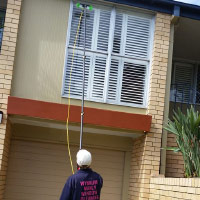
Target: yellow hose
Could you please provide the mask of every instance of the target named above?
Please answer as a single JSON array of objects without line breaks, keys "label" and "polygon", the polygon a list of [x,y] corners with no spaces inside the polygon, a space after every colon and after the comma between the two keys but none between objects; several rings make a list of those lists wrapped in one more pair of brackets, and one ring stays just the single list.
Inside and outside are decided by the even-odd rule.
[{"label": "yellow hose", "polygon": [[71,80],[73,65],[74,57],[75,53],[76,43],[78,38],[81,22],[83,14],[83,12],[82,10],[79,20],[79,22],[77,30],[76,35],[74,42],[72,57],[72,60],[70,72],[69,87],[68,103],[68,107],[67,120],[66,126],[67,134],[67,143],[69,156],[72,172],[74,175],[74,170],[72,160],[70,148],[69,141],[69,125],[70,109],[70,94]]}]

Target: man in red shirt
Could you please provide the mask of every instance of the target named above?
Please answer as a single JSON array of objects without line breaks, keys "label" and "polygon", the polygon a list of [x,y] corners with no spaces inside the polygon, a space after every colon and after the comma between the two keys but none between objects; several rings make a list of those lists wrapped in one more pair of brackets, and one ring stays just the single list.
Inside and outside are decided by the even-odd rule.
[{"label": "man in red shirt", "polygon": [[90,168],[90,166],[92,162],[92,157],[90,152],[86,150],[82,149],[77,154],[77,159],[78,171],[73,175],[68,178],[61,195],[60,200],[98,200],[100,199],[100,195],[101,189],[103,185],[103,180],[101,176]]}]

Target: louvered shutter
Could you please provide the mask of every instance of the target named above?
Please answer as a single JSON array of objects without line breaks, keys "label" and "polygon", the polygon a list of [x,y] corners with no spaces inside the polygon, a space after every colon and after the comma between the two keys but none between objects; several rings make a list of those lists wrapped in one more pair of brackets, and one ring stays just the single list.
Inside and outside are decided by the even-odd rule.
[{"label": "louvered shutter", "polygon": [[110,28],[110,21],[111,11],[109,10],[100,10],[99,23],[98,33],[97,46],[97,50],[102,51],[106,51],[107,53],[108,49],[109,36]]},{"label": "louvered shutter", "polygon": [[113,49],[113,53],[115,53],[120,54],[121,52],[122,35],[123,17],[123,14],[119,13],[116,14],[115,25],[114,34]]},{"label": "louvered shutter", "polygon": [[[80,17],[82,10],[76,7],[75,3],[73,6],[72,18],[71,23],[70,33],[69,46],[73,48],[78,26],[79,25]],[[86,47],[87,49],[91,49],[92,47],[92,42],[94,19],[94,12],[96,11],[92,10],[94,11],[87,12],[86,19],[87,23],[86,24],[86,33],[87,31],[86,38]],[[76,44],[76,47],[83,48],[84,46],[84,30],[85,32],[84,25],[84,16],[83,14],[82,19],[80,25],[80,27],[78,37]]]},{"label": "louvered shutter", "polygon": [[143,18],[129,15],[127,17],[127,32],[126,36],[125,53],[126,56],[132,56],[136,57],[147,58],[148,56],[149,45],[150,39],[150,26],[151,22],[150,19]]},{"label": "louvered shutter", "polygon": [[[140,14],[119,9],[115,9],[109,6],[93,4],[94,8],[92,12],[88,10],[87,19],[86,57],[86,80],[85,89],[86,99],[101,102],[125,105],[133,105],[144,106],[145,104],[146,90],[146,77],[148,73],[149,60],[149,51],[151,35],[152,20],[152,16]],[[71,80],[71,96],[75,98],[81,97],[82,93],[82,81],[83,61],[82,57],[83,51],[84,24],[82,20],[77,42]],[[63,94],[67,96],[69,89],[70,68],[72,64],[72,54],[75,37],[81,12],[74,4],[71,20],[71,24],[70,35],[68,43],[68,55],[66,65],[64,80]]]},{"label": "louvered shutter", "polygon": [[111,63],[109,79],[108,92],[108,102],[116,103],[121,104],[128,104],[143,105],[144,103],[145,92],[146,84],[147,68],[147,64],[143,64],[135,63],[132,61],[125,59],[116,59],[112,59]]},{"label": "louvered shutter", "polygon": [[[64,90],[64,94],[68,95],[69,93],[69,86],[70,88],[70,96],[73,97],[81,97],[82,95],[82,89],[83,71],[83,55],[81,54],[75,54],[73,60],[73,64],[72,61],[72,52],[69,52],[65,69],[65,82],[63,92]],[[86,55],[85,66],[85,95],[87,98],[88,94],[88,89],[87,91],[88,86],[89,72],[90,67],[91,57],[90,55]],[[71,87],[70,84],[70,73],[71,75]],[[72,70],[71,72],[71,68],[72,66]]]},{"label": "louvered shutter", "polygon": [[174,78],[171,90],[171,101],[173,101],[189,103],[193,102],[194,94],[191,94],[191,89],[193,86],[194,67],[192,64],[176,63],[175,62],[174,77]]},{"label": "louvered shutter", "polygon": [[[83,14],[82,19],[80,25],[78,37],[76,43],[75,53],[73,58],[73,52],[74,44],[80,19],[80,17],[82,10],[77,8],[75,3],[73,3],[73,8],[71,21],[70,28],[70,32],[69,43],[67,49],[68,52],[66,58],[65,74],[64,78],[63,91],[63,95],[68,96],[69,94],[69,88],[70,90],[70,96],[74,98],[81,98],[82,94],[82,90],[83,70],[83,58],[84,36],[84,30],[85,32],[84,25],[84,16]],[[92,55],[91,53],[87,53],[87,51],[92,49],[93,41],[94,20],[94,16],[95,10],[92,11],[88,12],[87,11],[86,19],[87,23],[86,24],[86,32],[87,30],[86,39],[86,45],[85,43],[86,50],[85,73],[85,97],[88,98],[89,94],[88,87],[89,75],[91,70],[90,67],[92,60]],[[70,74],[71,76],[71,84],[70,81]]]},{"label": "louvered shutter", "polygon": [[[103,53],[108,51],[108,47],[110,26],[110,21],[111,9],[110,7],[94,6],[93,12],[89,11],[87,12],[86,25],[86,32],[87,30],[86,39],[86,52],[92,51],[96,51],[96,53],[91,52],[86,55],[86,60],[85,89],[86,99],[89,99],[97,101],[103,101],[105,82],[105,76],[107,57]],[[84,16],[83,18],[80,27],[78,38],[76,44],[76,49],[79,50],[76,54],[74,58],[73,67],[71,78],[71,82],[70,93],[71,97],[79,98],[82,94],[82,82],[83,62],[82,53],[83,55],[84,35],[84,22],[83,24]],[[72,52],[78,25],[80,19],[81,9],[76,8],[74,3],[71,24],[69,44],[69,52]],[[69,53],[67,58],[64,82],[63,94],[67,96],[69,92],[70,76],[70,71],[72,64],[72,53]],[[88,90],[88,84],[91,89],[91,91]],[[91,66],[91,62],[93,63]],[[91,77],[89,80],[89,76]]]},{"label": "louvered shutter", "polygon": [[106,63],[106,57],[104,57],[96,56],[95,61],[94,70],[92,86],[92,98],[96,100],[100,100],[103,101],[104,89],[105,79]]},{"label": "louvered shutter", "polygon": [[[146,82],[147,70],[149,63],[143,60],[144,59],[148,60],[149,58],[150,35],[151,31],[151,20],[147,17],[142,17],[136,16],[129,14],[124,13],[121,11],[117,11],[115,19],[115,25],[113,47],[112,54],[121,56],[121,59],[118,59],[118,61],[111,61],[110,73],[108,91],[108,101],[115,101],[121,104],[127,104],[144,105],[145,101],[144,101],[146,89]],[[134,57],[142,59],[140,61],[134,62]],[[120,95],[119,90],[117,90],[117,87],[120,87]],[[123,34],[126,37],[122,37]]]},{"label": "louvered shutter", "polygon": [[144,95],[145,87],[146,68],[146,65],[132,63],[130,62],[124,62],[123,72],[122,79],[121,98],[121,102],[138,104],[141,105],[143,104]]},{"label": "louvered shutter", "polygon": [[116,103],[118,99],[118,97],[119,91],[118,93],[119,87],[119,77],[120,71],[119,67],[120,65],[119,60],[115,59],[112,59],[111,62],[109,78],[108,90],[108,94],[107,97],[108,95],[107,99],[108,97],[108,102],[111,102]]},{"label": "louvered shutter", "polygon": [[[114,36],[113,49],[113,53],[121,54],[123,56],[131,57],[133,56],[138,58],[139,56],[142,60],[144,58],[148,59],[148,55],[150,43],[151,20],[151,19],[143,17],[140,17],[128,14],[122,14],[120,10],[116,15],[115,24]],[[124,37],[121,36],[124,35]]]},{"label": "louvered shutter", "polygon": [[92,79],[92,86],[91,99],[98,101],[104,101],[105,91],[106,68],[107,60],[107,56],[103,53],[107,53],[108,49],[109,40],[110,26],[111,8],[107,7],[101,7],[101,8],[97,10],[98,15],[99,19],[99,23],[97,29],[97,36],[96,34],[97,40],[97,46],[96,50],[99,53],[95,54]]}]

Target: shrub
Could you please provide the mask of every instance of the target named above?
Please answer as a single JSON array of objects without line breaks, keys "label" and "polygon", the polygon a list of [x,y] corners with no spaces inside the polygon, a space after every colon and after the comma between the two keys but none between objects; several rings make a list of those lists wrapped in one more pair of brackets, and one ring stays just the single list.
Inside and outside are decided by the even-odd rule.
[{"label": "shrub", "polygon": [[185,177],[200,177],[200,116],[197,110],[196,112],[192,106],[190,109],[187,109],[187,113],[183,114],[179,108],[178,112],[174,112],[173,121],[169,120],[167,126],[164,128],[168,131],[172,133],[176,136],[177,147],[170,147],[166,148],[169,150],[173,150],[175,152],[181,152],[183,156],[184,164]]}]

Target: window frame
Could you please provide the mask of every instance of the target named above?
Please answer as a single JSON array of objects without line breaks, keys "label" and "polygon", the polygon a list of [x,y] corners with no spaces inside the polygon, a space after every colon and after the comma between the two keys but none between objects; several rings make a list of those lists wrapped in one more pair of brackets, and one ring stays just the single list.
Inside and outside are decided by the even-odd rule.
[{"label": "window frame", "polygon": [[[92,89],[91,84],[88,84],[88,88],[86,90],[89,95],[84,99],[87,101],[102,103],[117,105],[133,107],[140,108],[147,108],[148,96],[150,85],[150,74],[152,59],[153,41],[154,37],[155,23],[155,16],[153,12],[146,12],[139,9],[132,8],[128,8],[124,6],[124,8],[118,8],[117,4],[112,4],[112,9],[110,19],[109,37],[108,44],[108,51],[104,52],[99,50],[93,50],[92,46],[94,45],[94,35],[96,31],[97,33],[97,28],[93,27],[91,50],[86,49],[86,54],[90,54],[94,56],[99,54],[101,56],[105,55],[106,60],[105,79],[103,97],[103,101],[91,97]],[[134,16],[144,17],[150,20],[150,30],[149,32],[150,36],[148,39],[149,43],[148,52],[147,58],[137,58],[139,57],[121,55],[121,51],[119,54],[112,52],[113,46],[114,37],[115,21],[116,11],[120,11],[121,13],[126,14],[132,12],[136,13]],[[119,63],[125,62],[122,60],[128,60],[132,63],[137,64],[145,64],[146,66],[145,84],[144,89],[143,104],[140,105],[135,103],[131,103],[121,102],[121,95],[123,72],[123,66],[125,65],[120,64],[118,76],[119,80],[117,84],[117,91],[116,93],[118,97],[116,101],[111,103],[107,97],[108,95],[109,77],[110,66],[111,60],[117,56]],[[73,50],[73,47],[69,45],[73,9],[74,0],[70,0],[70,6],[67,30],[66,42],[65,49],[65,59],[63,71],[62,92],[61,96],[64,98],[68,98],[68,94],[64,94],[64,88],[65,82],[68,53]],[[93,73],[95,64],[94,65],[95,60],[93,57],[90,66],[89,75],[88,79],[88,83],[93,83],[93,76],[90,75]],[[120,45],[120,51],[125,47],[126,39],[127,38],[123,37],[124,28],[122,28],[121,38],[124,38]],[[70,95],[70,98],[77,99],[81,100],[82,99],[81,95],[80,97],[75,95]],[[74,52],[83,52],[83,48],[79,47]],[[95,6],[101,5],[106,6],[99,2],[95,2]],[[106,3],[110,7],[111,4]],[[98,23],[94,25],[97,27]],[[95,11],[94,18],[96,14]],[[99,17],[98,20],[99,23]]]},{"label": "window frame", "polygon": [[[197,103],[196,99],[197,87],[197,81],[198,71],[200,68],[200,62],[196,61],[193,61],[186,59],[175,58],[173,61],[172,66],[173,66],[172,71],[171,83],[170,88],[170,102],[174,102],[188,104],[188,103],[193,104],[199,105],[200,103]],[[195,91],[195,95],[193,96],[192,101],[181,101],[177,98],[178,99],[175,99],[174,94],[174,90],[172,88],[173,85],[178,85],[178,84],[175,78],[176,76],[176,69],[178,65],[180,65],[184,67],[191,67],[192,69],[192,74],[193,80],[191,77],[191,88]]]}]

